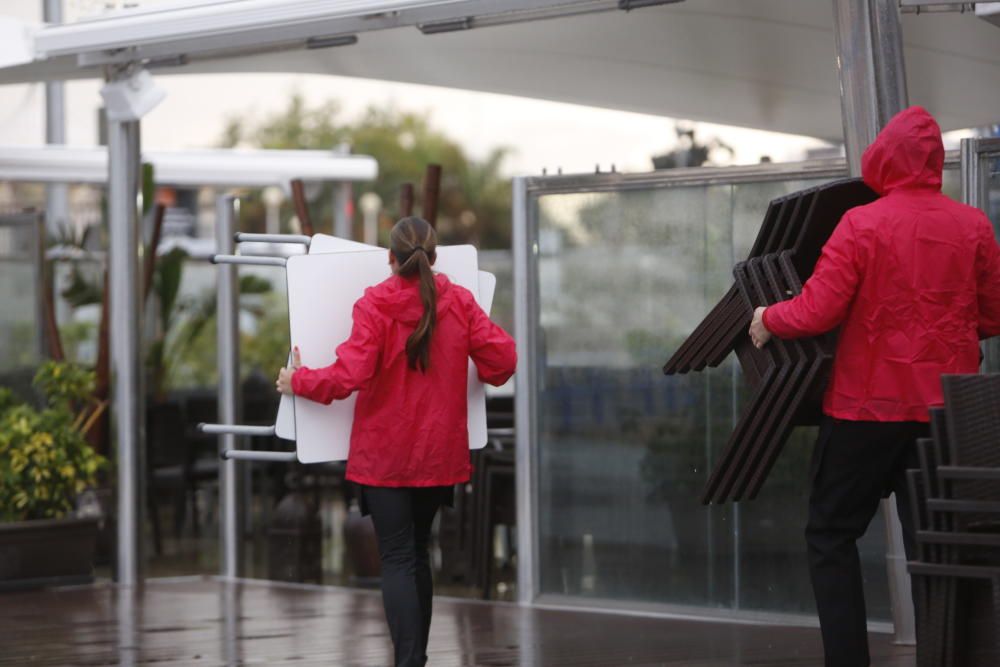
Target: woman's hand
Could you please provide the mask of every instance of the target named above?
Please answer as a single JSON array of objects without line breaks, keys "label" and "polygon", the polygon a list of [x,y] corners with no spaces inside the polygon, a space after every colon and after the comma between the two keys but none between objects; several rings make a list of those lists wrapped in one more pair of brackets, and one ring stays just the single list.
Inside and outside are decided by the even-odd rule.
[{"label": "woman's hand", "polygon": [[301,368],[301,359],[298,347],[293,348],[292,366],[289,368],[284,367],[280,369],[276,383],[276,388],[278,392],[289,395],[293,395],[292,384],[292,377],[297,369]]},{"label": "woman's hand", "polygon": [[772,336],[765,326],[763,320],[763,315],[766,307],[756,307],[749,330],[749,334],[754,345],[759,349],[768,343]]}]

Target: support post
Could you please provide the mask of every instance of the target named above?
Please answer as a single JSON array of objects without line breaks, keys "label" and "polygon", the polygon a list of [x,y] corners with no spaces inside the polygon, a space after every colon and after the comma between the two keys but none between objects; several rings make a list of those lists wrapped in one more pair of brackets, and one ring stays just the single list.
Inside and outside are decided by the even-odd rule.
[{"label": "support post", "polygon": [[334,217],[334,225],[333,234],[340,238],[349,239],[353,239],[352,224],[352,183],[344,181],[334,184],[334,196],[333,201]]},{"label": "support post", "polygon": [[[217,289],[217,340],[219,381],[218,394],[218,417],[221,424],[238,424],[239,386],[238,278],[235,265],[223,264],[218,268]],[[238,479],[235,461],[225,458],[220,464],[220,575],[232,579],[239,576],[239,544]],[[236,215],[236,201],[234,197],[227,195],[218,198],[216,209],[216,240],[218,253],[231,254],[235,248],[234,236]],[[218,440],[220,456],[226,451],[237,449],[237,435],[230,433],[220,433]]]},{"label": "support post", "polygon": [[842,116],[847,160],[851,176],[860,176],[860,162],[862,153],[888,121],[908,104],[903,48],[897,0],[834,0],[834,23],[837,48],[837,62],[840,81]]},{"label": "support post", "polygon": [[399,216],[400,218],[412,216],[413,214],[414,202],[414,187],[412,183],[403,183],[400,187],[400,207]]},{"label": "support post", "polygon": [[980,155],[978,149],[978,138],[962,138],[960,145],[960,164],[962,177],[961,190],[962,201],[966,204],[980,209],[986,212],[986,193],[982,176],[982,168]]},{"label": "support post", "polygon": [[213,255],[210,261],[214,264],[221,265],[267,266],[273,266],[282,267],[286,266],[286,258],[282,257],[256,256],[223,254]]},{"label": "support post", "polygon": [[432,227],[436,228],[442,169],[441,165],[433,164],[429,164],[426,168],[425,173],[423,203],[423,217]]},{"label": "support post", "polygon": [[109,120],[107,126],[109,161],[108,189],[109,237],[108,266],[110,295],[110,339],[113,392],[114,432],[117,454],[118,494],[118,517],[117,574],[119,585],[130,586],[137,584],[140,576],[140,549],[139,534],[141,510],[144,506],[141,489],[140,461],[144,446],[142,386],[140,372],[140,299],[139,260],[140,246],[137,205],[140,160],[139,151],[139,121]]},{"label": "support post", "polygon": [[538,567],[537,546],[535,537],[537,528],[535,466],[536,421],[534,401],[538,362],[535,356],[536,309],[535,292],[537,288],[534,273],[538,257],[538,248],[529,206],[530,202],[525,178],[515,178],[513,182],[512,218],[514,281],[515,335],[519,362],[515,380],[515,416],[517,545],[518,555],[517,589],[518,603],[531,606],[537,596]]},{"label": "support post", "polygon": [[[847,162],[851,176],[861,176],[861,157],[864,151],[890,119],[908,105],[902,38],[897,0],[833,0],[838,72],[840,80],[842,115]],[[886,559],[896,642],[906,644],[915,644],[915,627],[912,596],[901,527],[895,507],[894,497],[882,502],[883,517],[886,523]]]},{"label": "support post", "polygon": [[[47,144],[65,144],[65,98],[64,83],[60,81],[46,81],[45,86],[45,111],[46,133],[45,139]],[[69,223],[69,192],[68,185],[64,183],[51,183],[46,186],[46,228],[51,233],[57,232],[62,225]],[[43,11],[43,18],[46,23],[59,24],[63,22],[63,0],[44,0]]]},{"label": "support post", "polygon": [[303,245],[307,247],[311,244],[311,237],[305,235],[259,234],[237,232],[234,237],[237,244],[247,242],[286,244],[294,244]]}]

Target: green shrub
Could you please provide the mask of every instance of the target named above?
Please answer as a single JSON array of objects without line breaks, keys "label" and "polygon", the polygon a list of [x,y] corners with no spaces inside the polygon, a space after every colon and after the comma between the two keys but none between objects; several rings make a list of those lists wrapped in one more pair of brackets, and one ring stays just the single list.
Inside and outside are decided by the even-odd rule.
[{"label": "green shrub", "polygon": [[16,400],[8,389],[0,388],[0,521],[14,521],[63,517],[72,510],[78,494],[95,483],[98,471],[108,463],[89,446],[85,436],[107,405],[93,399],[95,376],[93,372],[73,364],[50,362],[43,363],[34,379],[34,386],[45,396],[46,406],[40,410]]}]

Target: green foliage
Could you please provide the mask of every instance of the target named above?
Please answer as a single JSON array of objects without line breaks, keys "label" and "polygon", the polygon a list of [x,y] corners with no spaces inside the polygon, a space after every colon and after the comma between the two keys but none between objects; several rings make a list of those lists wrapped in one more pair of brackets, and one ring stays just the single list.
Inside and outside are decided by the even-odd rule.
[{"label": "green foliage", "polygon": [[104,404],[96,404],[92,398],[95,374],[76,365],[49,361],[43,364],[36,375],[34,385],[44,394],[47,408],[40,410],[16,401],[9,390],[0,387],[0,522],[61,517],[72,510],[76,496],[95,482],[98,471],[107,465],[107,461],[93,450],[86,441],[86,433],[104,408]]},{"label": "green foliage", "polygon": [[70,284],[60,293],[64,300],[74,309],[88,305],[103,303],[103,288],[100,283],[85,276],[84,272],[77,264],[73,264],[71,269]]},{"label": "green foliage", "polygon": [[[156,343],[160,346],[150,352],[162,360],[162,373],[158,387],[162,390],[195,386],[211,386],[217,382],[216,297],[215,290],[206,290],[200,295],[176,302],[176,313],[169,319],[170,327]],[[241,343],[244,350],[249,346],[258,351],[258,359],[263,359],[267,349],[279,350],[265,363],[261,361],[260,370],[266,368],[269,375],[273,364],[283,362],[288,349],[287,336],[287,312],[283,298],[276,300],[271,282],[259,275],[246,274],[239,276],[240,311],[254,317],[256,334],[242,334]],[[275,336],[286,339],[281,346],[273,342]],[[249,372],[255,368],[244,363],[243,370]],[[259,336],[263,337],[259,345],[254,340]]]},{"label": "green foliage", "polygon": [[183,274],[184,264],[188,256],[186,252],[179,248],[174,248],[169,252],[157,257],[153,278],[153,290],[156,295],[159,309],[160,324],[164,330],[169,330],[172,323]]},{"label": "green foliage", "polygon": [[155,193],[156,187],[155,178],[154,165],[150,163],[143,163],[141,167],[141,184],[142,206],[142,212],[143,216],[147,215],[153,207],[155,203]]},{"label": "green foliage", "polygon": [[[220,143],[227,148],[241,144],[274,149],[313,149],[328,150],[343,143],[350,145],[352,152],[372,156],[379,162],[379,176],[374,183],[356,187],[355,194],[359,196],[367,191],[375,191],[383,201],[382,234],[387,233],[392,221],[397,217],[400,186],[407,182],[415,184],[417,200],[416,213],[420,211],[421,186],[426,166],[433,163],[442,165],[442,179],[439,206],[438,229],[444,243],[478,242],[482,248],[510,248],[511,182],[501,174],[502,164],[509,152],[506,148],[495,149],[485,160],[478,162],[470,159],[456,142],[431,126],[428,116],[389,108],[370,107],[357,121],[350,123],[340,120],[340,106],[332,100],[314,108],[308,108],[300,94],[292,96],[285,110],[260,122],[245,118],[230,118]],[[332,192],[328,185],[315,200],[312,211],[314,224],[330,229]],[[241,216],[250,231],[263,229],[263,206],[243,210]]]},{"label": "green foliage", "polygon": [[672,333],[662,333],[639,329],[625,331],[625,347],[634,365],[642,367],[655,367],[662,364],[665,350],[673,350],[678,344],[678,337]]},{"label": "green foliage", "polygon": [[9,326],[7,335],[4,341],[4,345],[0,347],[0,367],[5,369],[20,368],[29,368],[36,364],[39,356],[38,347],[38,330],[33,322],[14,322]]},{"label": "green foliage", "polygon": [[60,338],[68,361],[80,364],[80,348],[88,343],[93,344],[97,336],[97,323],[85,321],[76,321],[59,325]]},{"label": "green foliage", "polygon": [[167,338],[174,328],[174,324],[178,309],[178,298],[183,275],[184,265],[188,257],[186,252],[178,247],[165,254],[158,256],[154,267],[152,292],[158,307],[158,329],[148,348],[146,363],[150,379],[150,385],[155,396],[162,396],[173,359],[167,352]]},{"label": "green foliage", "polygon": [[245,376],[256,372],[268,377],[276,374],[278,368],[284,365],[290,346],[288,335],[288,315],[286,299],[276,294],[271,294],[266,297],[261,311],[261,315],[256,324],[256,330],[252,335],[246,334],[241,339],[241,368]]},{"label": "green foliage", "polygon": [[239,290],[241,295],[262,295],[271,292],[273,288],[270,281],[260,276],[252,274],[240,275],[239,282]]},{"label": "green foliage", "polygon": [[77,365],[50,361],[46,361],[40,367],[35,376],[34,385],[45,397],[49,407],[70,409],[75,404],[84,404],[91,400],[96,382],[96,376],[94,372]]}]

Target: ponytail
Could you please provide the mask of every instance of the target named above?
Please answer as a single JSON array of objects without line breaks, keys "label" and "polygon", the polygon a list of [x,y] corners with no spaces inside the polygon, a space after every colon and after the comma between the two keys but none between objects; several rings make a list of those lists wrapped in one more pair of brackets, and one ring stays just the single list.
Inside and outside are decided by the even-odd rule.
[{"label": "ponytail", "polygon": [[424,219],[409,217],[401,220],[396,224],[391,233],[391,249],[398,265],[398,273],[402,276],[419,275],[419,289],[424,311],[415,329],[407,339],[406,350],[409,368],[425,372],[429,366],[431,341],[436,325],[437,292],[435,278],[431,267],[436,258],[436,232]]}]

